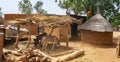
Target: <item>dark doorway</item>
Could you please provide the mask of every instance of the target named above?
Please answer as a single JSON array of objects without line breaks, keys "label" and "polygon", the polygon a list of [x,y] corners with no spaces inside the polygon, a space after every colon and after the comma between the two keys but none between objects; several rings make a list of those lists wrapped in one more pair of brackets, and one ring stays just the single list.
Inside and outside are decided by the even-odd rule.
[{"label": "dark doorway", "polygon": [[72,23],[71,26],[71,31],[72,39],[75,39],[78,35],[77,34],[77,30],[78,24],[76,23]]}]

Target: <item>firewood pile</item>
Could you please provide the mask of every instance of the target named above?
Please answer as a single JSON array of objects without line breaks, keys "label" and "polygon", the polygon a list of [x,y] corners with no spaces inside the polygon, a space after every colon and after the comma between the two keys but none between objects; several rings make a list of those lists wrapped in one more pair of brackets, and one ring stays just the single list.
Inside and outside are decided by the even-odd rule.
[{"label": "firewood pile", "polygon": [[33,15],[35,16],[31,16],[24,18],[26,19],[19,19],[8,21],[8,23],[13,24],[22,25],[35,24],[41,26],[47,26],[54,27],[65,26],[63,25],[67,26],[66,25],[71,23],[78,20],[76,20],[76,19],[69,16],[47,16],[41,15],[43,16],[39,15]]},{"label": "firewood pile", "polygon": [[72,18],[68,16],[46,16],[34,15],[36,16],[28,17],[26,19],[27,22],[32,22],[36,24],[44,26],[47,26],[50,25],[48,26],[52,25],[57,26],[62,25],[67,23],[71,23],[77,19],[73,18]]},{"label": "firewood pile", "polygon": [[53,57],[37,49],[35,49],[29,48],[25,50],[21,49],[17,50],[18,51],[11,50],[3,49],[3,61],[6,62],[64,62],[69,61],[81,56],[82,55],[84,55],[84,51],[82,50],[78,50],[70,51],[63,53],[59,53],[55,56],[53,56]]}]

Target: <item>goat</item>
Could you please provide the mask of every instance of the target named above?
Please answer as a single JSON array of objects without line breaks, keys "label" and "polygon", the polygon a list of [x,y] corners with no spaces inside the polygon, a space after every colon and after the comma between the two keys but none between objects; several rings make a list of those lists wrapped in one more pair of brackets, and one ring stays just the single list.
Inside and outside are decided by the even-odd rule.
[{"label": "goat", "polygon": [[52,51],[55,47],[55,45],[58,46],[60,46],[60,42],[56,36],[48,35],[46,36],[44,36],[41,41],[42,47],[42,51],[46,51],[47,53],[47,48],[48,44],[52,44]]},{"label": "goat", "polygon": [[36,47],[38,43],[39,45],[39,41],[43,39],[41,38],[48,35],[45,33],[43,33],[41,34],[37,36],[36,35],[36,39],[34,39],[34,44]]}]

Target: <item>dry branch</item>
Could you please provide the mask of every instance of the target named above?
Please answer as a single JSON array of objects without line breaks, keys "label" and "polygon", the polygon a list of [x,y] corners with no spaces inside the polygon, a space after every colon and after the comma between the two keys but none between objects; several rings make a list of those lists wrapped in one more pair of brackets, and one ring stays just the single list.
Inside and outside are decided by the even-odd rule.
[{"label": "dry branch", "polygon": [[62,56],[68,54],[75,52],[75,50],[72,50],[64,52],[51,55],[53,57]]},{"label": "dry branch", "polygon": [[[75,51],[73,52],[73,50],[72,51],[68,51],[69,54],[60,57],[57,57],[57,58],[53,57],[46,54],[44,52],[41,51],[36,49],[36,50],[33,50],[33,49],[28,49],[24,51],[21,50],[20,51],[12,51],[12,50],[8,50],[10,53],[14,54],[16,57],[14,58],[14,61],[20,62],[19,61],[22,61],[22,62],[29,62],[29,61],[33,61],[34,62],[34,61],[38,61],[38,62],[65,62],[73,59],[76,58],[84,54],[84,51],[82,50]],[[6,51],[5,49],[4,51]],[[7,59],[9,59],[8,57]],[[21,51],[21,52],[20,51]],[[22,53],[21,53],[22,52]],[[65,53],[66,54],[66,53]]]},{"label": "dry branch", "polygon": [[41,56],[42,54],[43,57],[42,62],[45,61],[50,61],[51,62],[56,61],[57,62],[58,59],[50,56],[44,53],[39,50],[34,50],[34,53],[40,54],[37,56]]},{"label": "dry branch", "polygon": [[80,50],[76,51],[70,54],[60,57],[58,62],[65,62],[73,59],[78,57],[82,55],[84,55],[84,51],[83,50]]},{"label": "dry branch", "polygon": [[7,54],[12,54],[16,56],[22,56],[24,54],[17,52],[19,51],[7,50],[3,49],[4,53]]},{"label": "dry branch", "polygon": [[84,51],[83,50],[79,50],[77,51],[76,51],[70,54],[62,56],[58,58],[55,58],[45,54],[43,52],[39,51],[39,54],[42,54],[44,57],[43,61],[48,60],[46,61],[55,62],[65,62],[73,59],[78,57],[82,55],[84,55]]}]

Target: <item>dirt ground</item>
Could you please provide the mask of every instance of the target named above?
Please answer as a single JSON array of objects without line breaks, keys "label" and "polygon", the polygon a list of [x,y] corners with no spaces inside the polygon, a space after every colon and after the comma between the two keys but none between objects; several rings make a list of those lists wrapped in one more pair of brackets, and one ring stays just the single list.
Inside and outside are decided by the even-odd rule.
[{"label": "dirt ground", "polygon": [[[116,51],[116,45],[108,46],[101,46],[103,47],[99,46],[94,46],[89,44],[82,41],[70,41],[69,44],[69,48],[71,49],[66,49],[65,44],[65,42],[63,42],[61,43],[61,47],[57,48],[53,51],[50,50],[50,48],[48,48],[49,53],[48,54],[52,56],[53,55],[58,53],[67,51],[72,50],[76,50],[83,49],[85,51],[85,55],[84,55],[73,60],[67,62],[120,62],[120,58],[117,58]],[[19,45],[19,47],[24,49],[25,47],[26,42],[20,42]],[[113,37],[117,37],[120,36],[120,32],[114,32]],[[13,49],[14,51],[13,45],[9,45],[4,48],[6,49]],[[34,47],[33,41],[32,43],[31,41],[30,47],[33,48],[42,49],[38,46],[39,47]]]}]

